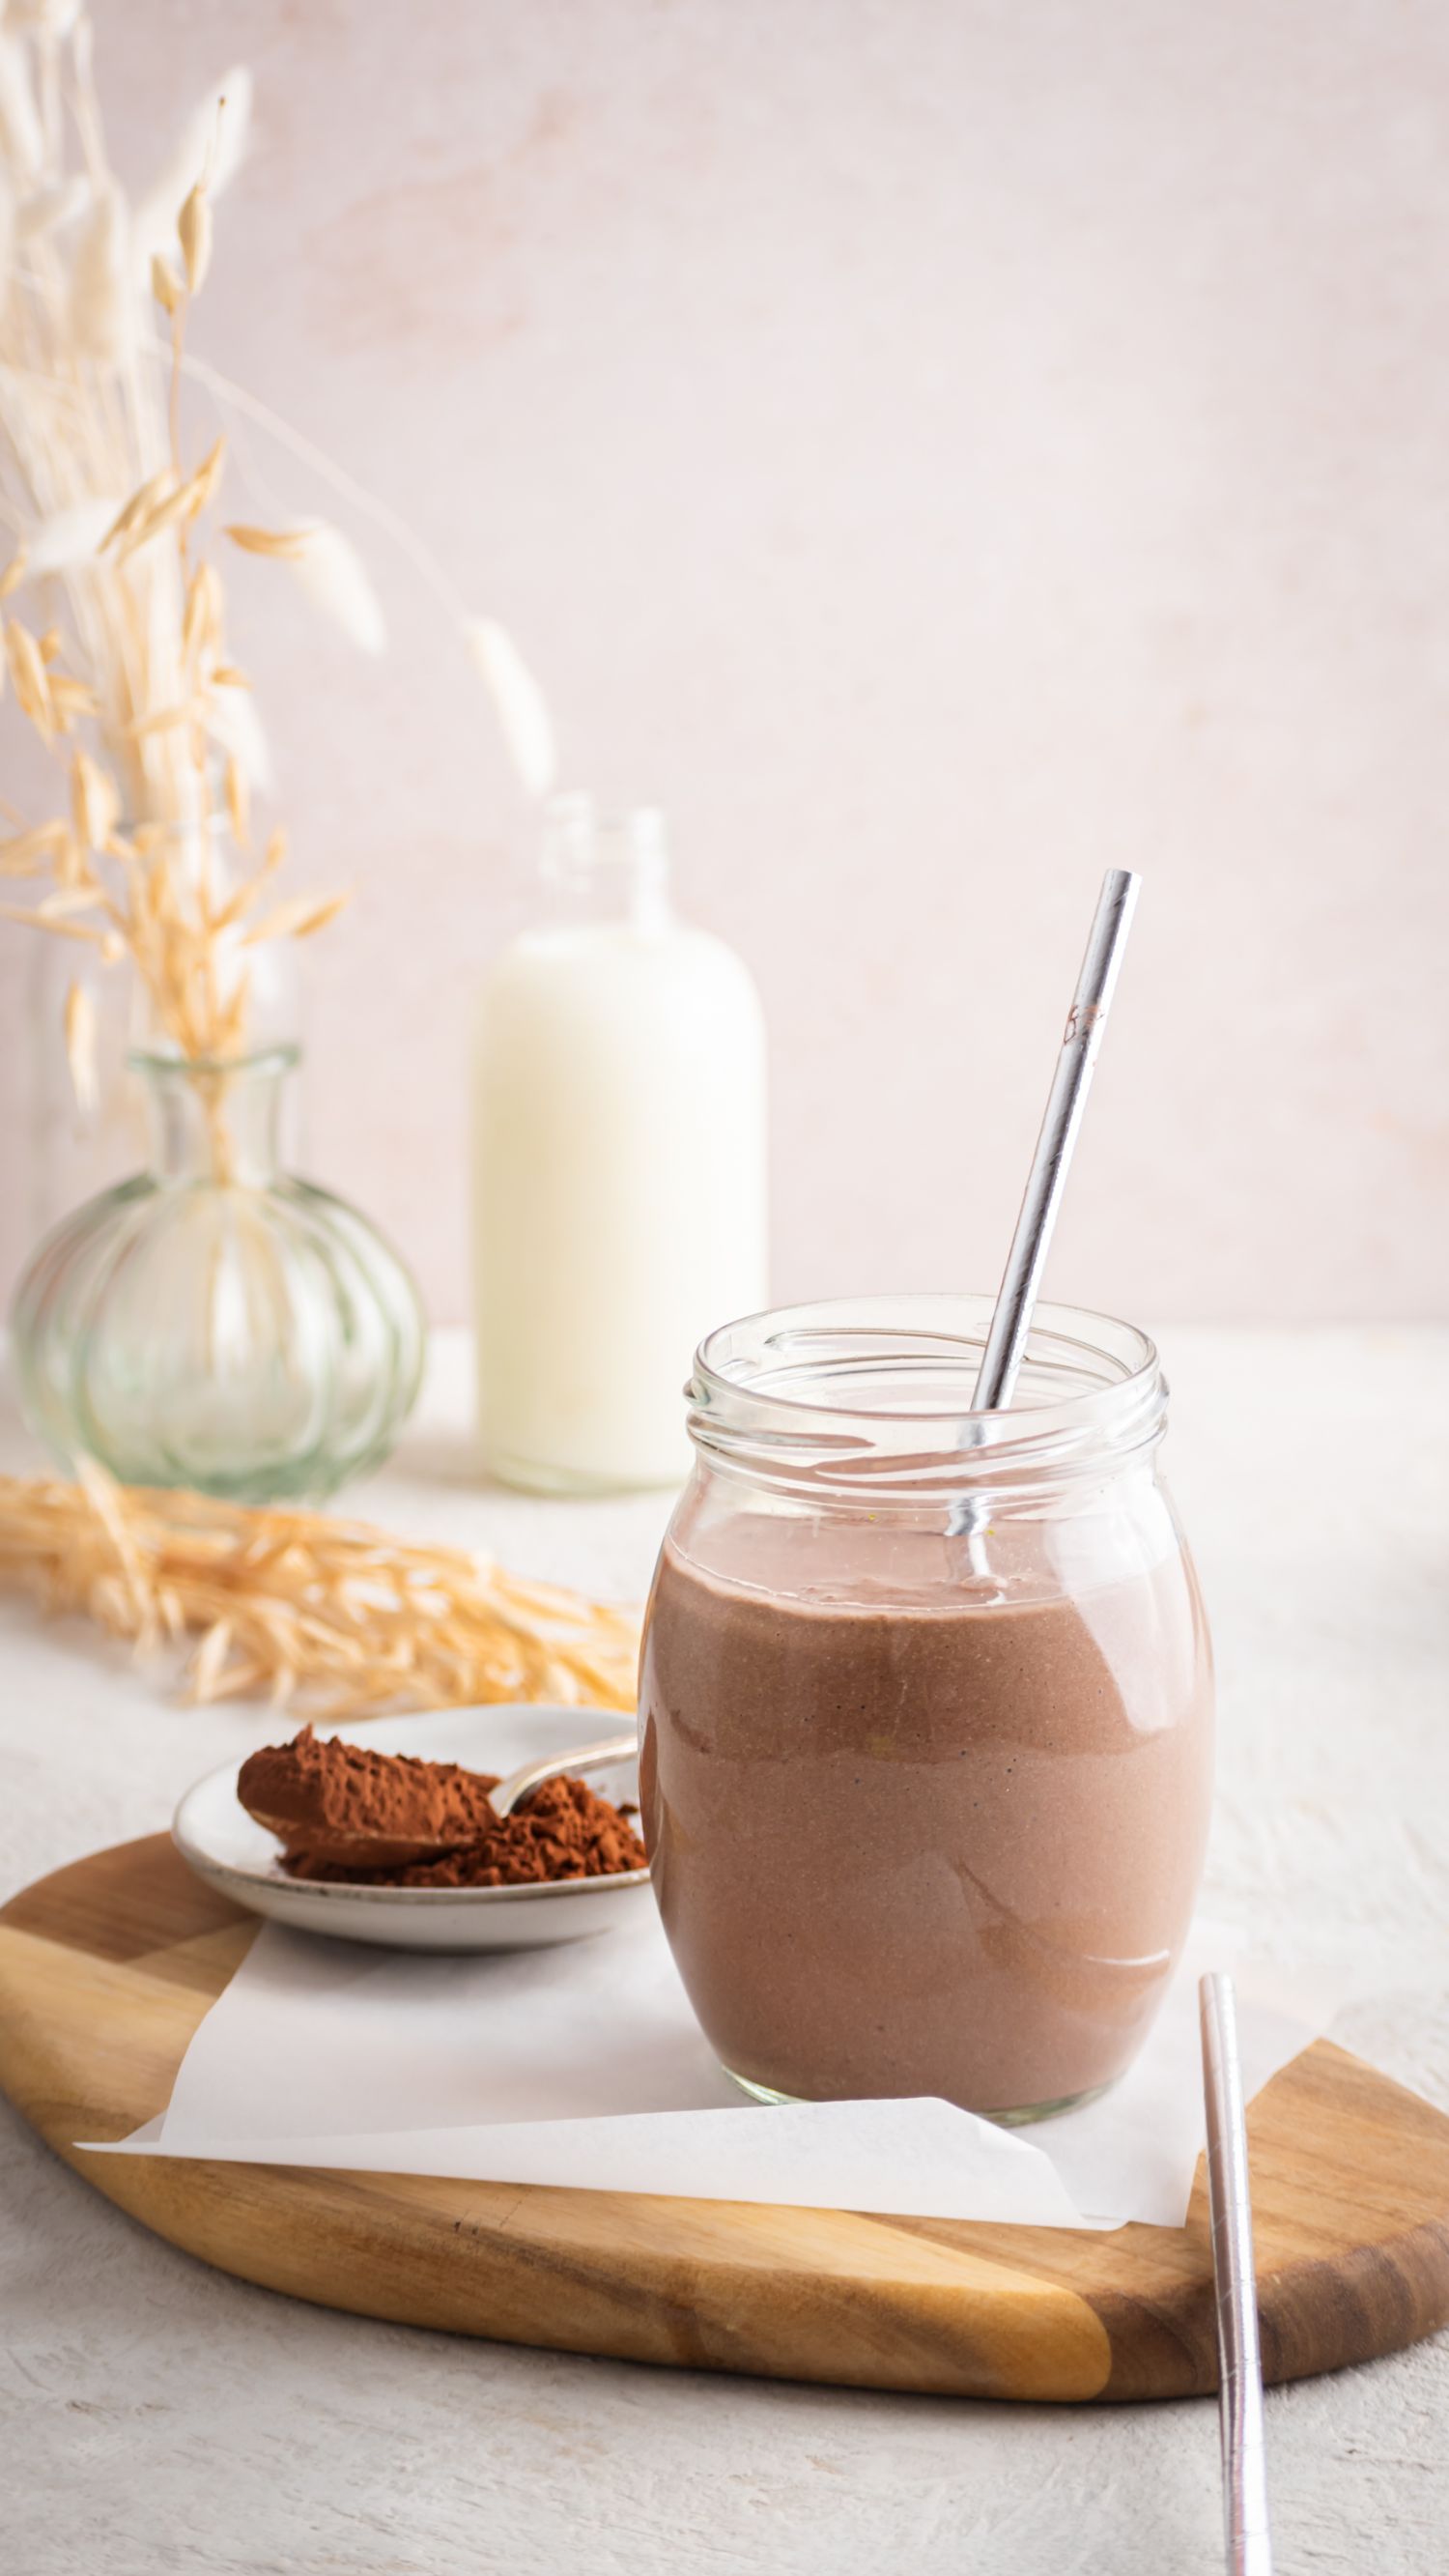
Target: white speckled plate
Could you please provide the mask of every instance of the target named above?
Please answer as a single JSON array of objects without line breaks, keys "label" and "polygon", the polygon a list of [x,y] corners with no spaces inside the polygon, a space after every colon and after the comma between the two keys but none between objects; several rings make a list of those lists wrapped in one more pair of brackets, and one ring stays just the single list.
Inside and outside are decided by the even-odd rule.
[{"label": "white speckled plate", "polygon": [[[298,1929],[381,1946],[448,1952],[523,1949],[571,1942],[635,1924],[653,1904],[647,1869],[612,1876],[503,1888],[459,1889],[365,1887],[291,1880],[279,1867],[277,1839],[248,1815],[235,1793],[241,1762],[233,1760],[194,1784],[176,1807],[172,1839],[192,1870],[236,1903]],[[597,1742],[625,1726],[618,1713],[557,1705],[505,1704],[319,1728],[319,1732],[380,1752],[406,1754],[506,1776],[532,1760]],[[637,1762],[590,1774],[590,1784],[617,1803],[637,1799]]]}]

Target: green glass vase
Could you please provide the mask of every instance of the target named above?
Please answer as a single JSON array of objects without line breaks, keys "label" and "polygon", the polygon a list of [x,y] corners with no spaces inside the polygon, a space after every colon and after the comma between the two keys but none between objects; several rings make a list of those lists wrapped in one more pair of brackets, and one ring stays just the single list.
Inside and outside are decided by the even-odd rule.
[{"label": "green glass vase", "polygon": [[278,1169],[276,1140],[282,1093],[299,1051],[280,1045],[222,1066],[156,1052],[131,1056],[145,1095],[152,1143],[148,1169],[80,1206],[41,1243],[17,1289],[11,1324],[27,1421],[66,1466],[92,1456],[124,1483],[181,1488],[248,1503],[322,1497],[387,1457],[417,1395],[426,1335],[418,1294],[407,1267],[367,1220],[339,1199]]}]

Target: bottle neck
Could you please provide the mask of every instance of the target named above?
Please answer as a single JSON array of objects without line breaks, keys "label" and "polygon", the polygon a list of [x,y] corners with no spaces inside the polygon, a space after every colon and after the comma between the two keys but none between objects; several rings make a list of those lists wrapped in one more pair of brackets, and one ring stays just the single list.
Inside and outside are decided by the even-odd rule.
[{"label": "bottle neck", "polygon": [[600,814],[590,798],[571,794],[554,800],[546,815],[539,868],[546,918],[553,927],[623,926],[644,932],[659,929],[671,919],[668,854],[662,817],[654,809],[640,808],[615,816]]},{"label": "bottle neck", "polygon": [[261,1189],[279,1175],[278,1134],[284,1083],[298,1060],[295,1048],[280,1047],[226,1064],[197,1063],[178,1056],[134,1052],[130,1063],[143,1080],[149,1132],[148,1170],[159,1186],[222,1185]]}]

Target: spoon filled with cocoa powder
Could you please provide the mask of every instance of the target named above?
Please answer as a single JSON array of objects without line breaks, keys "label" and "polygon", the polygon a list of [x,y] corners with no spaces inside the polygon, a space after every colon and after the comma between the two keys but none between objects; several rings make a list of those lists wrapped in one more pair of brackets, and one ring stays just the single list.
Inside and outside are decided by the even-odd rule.
[{"label": "spoon filled with cocoa powder", "polygon": [[616,1805],[590,1788],[580,1772],[620,1762],[636,1750],[633,1732],[529,1765],[503,1779],[451,1763],[383,1753],[337,1738],[319,1739],[309,1724],[286,1745],[259,1750],[241,1765],[236,1794],[249,1814],[282,1842],[282,1870],[297,1880],[421,1888],[494,1888],[622,1874],[647,1867],[647,1855],[633,1824],[634,1807]]}]

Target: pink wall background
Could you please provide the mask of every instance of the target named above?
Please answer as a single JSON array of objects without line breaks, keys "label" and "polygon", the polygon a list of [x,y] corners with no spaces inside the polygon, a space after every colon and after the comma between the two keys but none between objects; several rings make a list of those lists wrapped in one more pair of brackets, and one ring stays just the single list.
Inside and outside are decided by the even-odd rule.
[{"label": "pink wall background", "polygon": [[[98,0],[98,52],[114,143],[136,178],[203,83],[240,57],[259,82],[254,156],[225,204],[197,345],[414,520],[475,605],[509,621],[550,689],[573,782],[669,808],[684,904],[746,953],[764,990],[774,1035],[777,1285],[782,1295],[995,1280],[1098,873],[1122,861],[1149,881],[1051,1278],[1055,1292],[1150,1318],[1413,1318],[1441,1310],[1449,1277],[1444,970],[1449,914],[1449,15],[1358,0],[1078,0],[306,0]],[[357,882],[356,910],[308,954],[311,1168],[370,1207],[414,1258],[436,1319],[466,1312],[465,1049],[471,990],[505,919],[525,822],[474,680],[405,564],[357,524],[393,625],[389,659],[354,659],[262,565],[235,569],[236,624],[272,736],[300,880]],[[24,933],[0,927],[0,1138],[6,1271],[26,1246]],[[249,516],[332,508],[324,489],[256,441]]]}]

